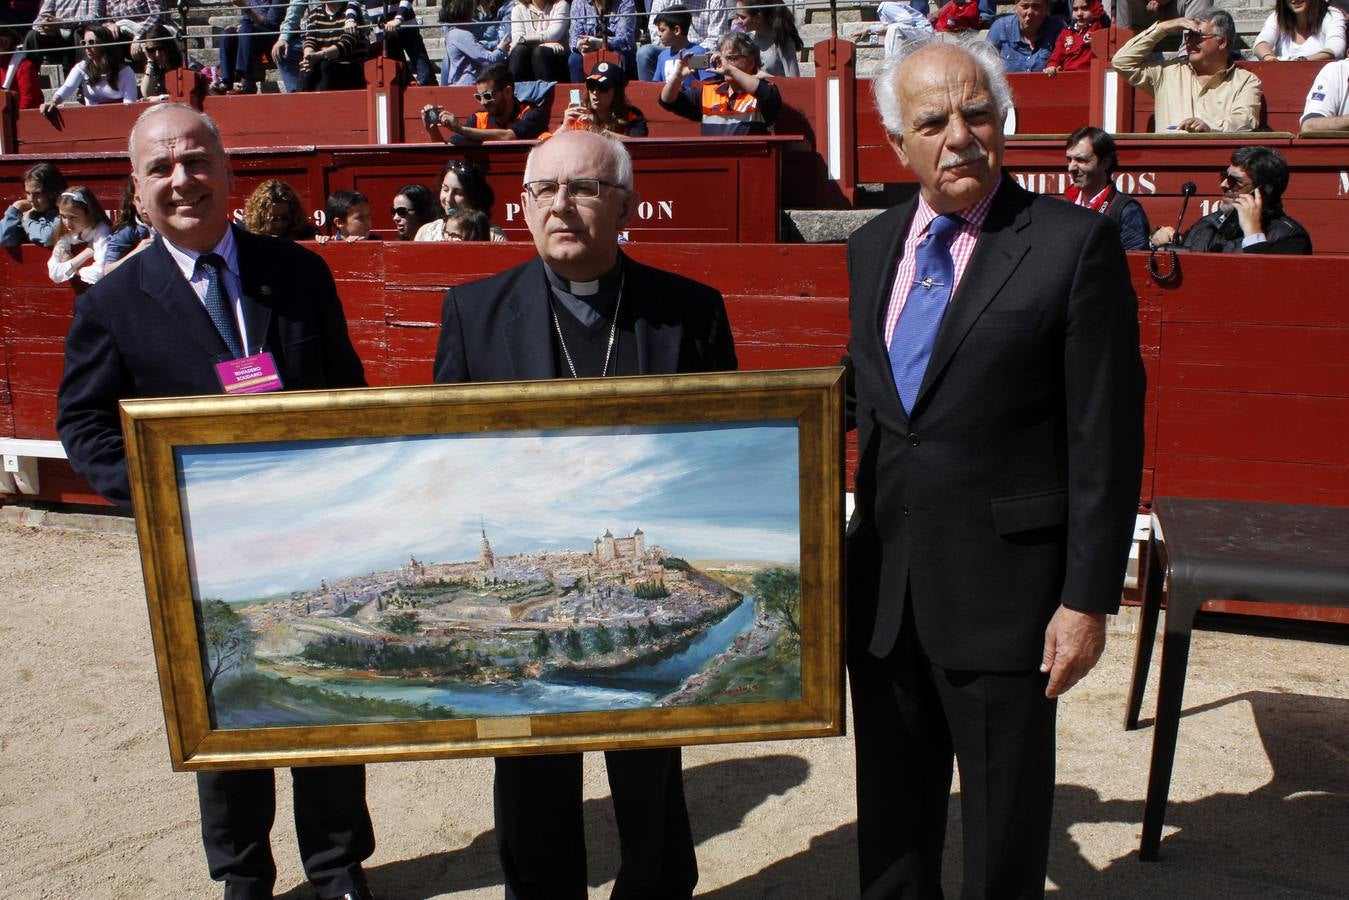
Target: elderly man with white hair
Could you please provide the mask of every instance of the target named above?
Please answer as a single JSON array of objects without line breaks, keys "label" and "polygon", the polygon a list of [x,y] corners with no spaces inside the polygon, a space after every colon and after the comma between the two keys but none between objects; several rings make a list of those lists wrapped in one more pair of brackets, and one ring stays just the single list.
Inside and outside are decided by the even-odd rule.
[{"label": "elderly man with white hair", "polygon": [[[631,160],[620,140],[603,133],[567,131],[534,148],[527,161],[521,200],[539,257],[490,278],[449,289],[445,296],[433,378],[440,383],[613,376],[735,370],[737,362],[722,295],[706,285],[635,262],[619,250],[618,237],[638,209]],[[582,756],[577,754],[497,758],[495,789],[496,833],[509,898],[586,898],[588,894],[582,809]],[[680,750],[673,748],[605,752],[605,758],[620,841],[621,862],[611,898],[690,898],[697,881],[697,866],[683,790]]]},{"label": "elderly man with white hair", "polygon": [[940,896],[943,846],[954,760],[960,771],[965,898],[1043,895],[1053,794],[1056,699],[1091,670],[1105,647],[1105,617],[1118,606],[1140,485],[1143,384],[1136,307],[1117,227],[1108,217],[1022,189],[1002,171],[1003,127],[1011,97],[1002,65],[991,45],[916,41],[902,46],[875,82],[889,144],[919,182],[919,195],[860,228],[849,241],[851,331],[848,360],[859,447],[855,512],[848,526],[848,658],[853,699],[862,895],[867,898]]}]

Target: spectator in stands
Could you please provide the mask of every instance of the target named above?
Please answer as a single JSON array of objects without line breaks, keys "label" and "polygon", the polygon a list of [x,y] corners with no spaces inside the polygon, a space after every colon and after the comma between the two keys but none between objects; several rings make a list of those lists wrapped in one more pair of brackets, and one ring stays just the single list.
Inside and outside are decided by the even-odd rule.
[{"label": "spectator in stands", "polygon": [[987,39],[998,51],[1009,73],[1043,71],[1060,32],[1066,27],[1062,20],[1049,14],[1049,0],[1017,0],[1014,15],[1002,17],[994,22],[988,32]]},{"label": "spectator in stands", "polygon": [[1270,13],[1256,39],[1253,49],[1255,57],[1261,61],[1328,60],[1344,58],[1346,54],[1346,17],[1342,11],[1329,5],[1328,0],[1276,0],[1275,10]]},{"label": "spectator in stands", "polygon": [[13,247],[25,243],[31,243],[49,247],[53,244],[55,231],[58,225],[57,199],[67,186],[66,179],[54,164],[40,163],[29,168],[23,175],[24,197],[11,203],[0,220],[0,246]]},{"label": "spectator in stands", "polygon": [[0,84],[16,93],[20,110],[39,108],[43,101],[43,93],[38,70],[34,63],[18,50],[20,39],[17,31],[10,27],[4,25],[0,30]]},{"label": "spectator in stands", "polygon": [[283,9],[272,0],[230,0],[241,12],[236,25],[222,30],[219,37],[219,64],[216,81],[209,86],[212,94],[251,94],[257,91],[257,83],[253,76],[254,69],[259,65],[268,35],[276,31],[282,16]]},{"label": "spectator in stands", "polygon": [[64,82],[49,101],[40,106],[43,112],[49,114],[63,103],[71,99],[79,92],[86,106],[113,103],[134,103],[140,98],[134,71],[123,59],[121,47],[117,45],[117,36],[108,28],[100,26],[84,29],[82,43],[86,57],[74,66]]},{"label": "spectator in stands", "polygon": [[[1111,65],[1133,85],[1155,96],[1155,131],[1179,130],[1194,133],[1252,131],[1258,126],[1262,95],[1260,79],[1253,74],[1232,64],[1232,49],[1236,33],[1231,14],[1216,8],[1196,19],[1180,18],[1157,23],[1136,35],[1116,52]],[[1161,62],[1149,62],[1150,55],[1164,36],[1183,31],[1187,57]]]},{"label": "spectator in stands", "polygon": [[515,81],[542,80],[562,82],[568,79],[567,60],[569,53],[566,43],[568,39],[570,7],[568,0],[522,0],[513,7],[511,22],[512,43],[508,64]]},{"label": "spectator in stands", "polygon": [[72,49],[79,42],[83,24],[105,21],[107,17],[106,0],[44,0],[31,29],[24,39],[23,47],[27,56],[39,67],[45,63],[58,63],[65,67],[75,64],[76,56]]},{"label": "spectator in stands", "polygon": [[686,56],[661,89],[660,106],[685,117],[702,123],[701,132],[705,136],[750,135],[767,135],[782,106],[781,94],[768,78],[759,76],[759,49],[753,38],[743,32],[729,31],[721,38],[718,55],[712,62],[713,79],[684,82],[692,71]]},{"label": "spectator in stands", "polygon": [[1303,132],[1330,131],[1349,131],[1349,60],[1339,60],[1327,64],[1319,72],[1308,95],[1300,122]]},{"label": "spectator in stands", "polygon": [[124,184],[118,219],[113,223],[105,254],[105,274],[116,263],[135,250],[151,234],[148,225],[141,220],[137,208],[135,183],[133,176],[128,176]]},{"label": "spectator in stands", "polygon": [[1099,0],[1072,0],[1072,23],[1070,28],[1063,29],[1059,35],[1044,71],[1047,76],[1053,77],[1060,71],[1084,71],[1090,68],[1092,36],[1096,32],[1109,27],[1109,21]]},{"label": "spectator in stands", "polygon": [[[927,0],[914,0],[910,3],[900,2],[880,2],[877,11],[879,22],[866,24],[855,34],[855,38],[863,45],[874,45],[875,38],[885,36],[882,42],[889,43],[888,36],[893,33],[895,40],[901,41],[930,34],[934,31],[927,12],[928,6]],[[983,23],[981,5],[981,28]]]},{"label": "spectator in stands", "polygon": [[295,92],[300,90],[301,74],[299,66],[302,56],[302,26],[304,17],[310,8],[319,5],[320,0],[290,0],[286,8],[278,37],[272,48],[271,55],[277,67],[283,92]]},{"label": "spectator in stands", "polygon": [[475,0],[472,21],[470,28],[481,45],[490,49],[500,49],[508,55],[511,47],[511,19],[516,0]]},{"label": "spectator in stands", "polygon": [[799,55],[804,45],[797,28],[794,15],[785,4],[767,5],[754,0],[739,0],[736,7],[734,26],[751,35],[760,51],[760,70],[767,75],[783,77],[799,77]]},{"label": "spectator in stands", "polygon": [[[639,80],[665,82],[685,52],[696,52],[702,48],[695,48],[690,37],[693,18],[687,8],[679,4],[672,4],[666,6],[652,17],[652,35],[655,39],[652,43],[639,48],[637,56]],[[693,77],[701,78],[696,70]]]},{"label": "spectator in stands", "polygon": [[366,42],[357,35],[346,30],[345,3],[341,0],[324,0],[308,9],[303,20],[303,55],[299,63],[301,91],[325,91],[363,88],[365,84],[362,62],[366,53]]},{"label": "spectator in stands", "polygon": [[571,19],[568,44],[570,51],[568,62],[570,81],[578,84],[585,79],[585,53],[603,50],[615,55],[627,71],[636,71],[635,55],[636,49],[636,8],[633,0],[573,0],[571,7]]},{"label": "spectator in stands", "polygon": [[58,195],[57,206],[60,221],[54,236],[55,240],[48,263],[48,271],[51,281],[57,285],[66,282],[77,276],[87,284],[95,284],[104,274],[105,256],[111,229],[102,206],[89,188],[82,186],[74,186]]},{"label": "spectator in stands", "polygon": [[648,137],[648,125],[642,111],[628,102],[625,90],[627,79],[626,73],[618,64],[611,62],[599,62],[587,78],[581,104],[569,106],[564,112],[561,130],[579,130],[606,131],[620,136],[637,137]]},{"label": "spectator in stands", "polygon": [[[728,0],[650,0],[647,4],[649,33],[653,42],[638,48],[637,55],[637,76],[639,80],[664,82],[670,73],[660,69],[665,50],[677,46],[658,38],[662,33],[662,15],[669,13],[688,13],[689,23],[682,32],[688,46],[696,46],[713,53],[721,36],[729,27]],[[673,19],[665,17],[665,32],[668,37]],[[673,50],[669,56],[676,57],[680,53]]]},{"label": "spectator in stands", "polygon": [[439,217],[434,198],[430,189],[420,184],[409,184],[403,186],[395,196],[392,208],[392,213],[399,240],[412,242],[421,227]]},{"label": "spectator in stands", "polygon": [[[1197,252],[1227,253],[1312,254],[1312,242],[1304,228],[1284,212],[1281,199],[1289,180],[1289,170],[1285,158],[1272,148],[1246,145],[1233,152],[1230,165],[1220,174],[1222,197],[1218,209],[1201,219],[1184,236],[1181,249]],[[1152,233],[1153,245],[1170,244],[1178,238],[1173,227],[1163,226]]]},{"label": "spectator in stands", "polygon": [[[1119,28],[1128,29],[1138,33],[1158,22],[1176,18],[1187,18],[1196,19],[1214,8],[1214,0],[1115,0],[1113,11],[1114,24]],[[1159,40],[1157,50],[1174,50],[1180,47],[1179,35],[1172,38]]]},{"label": "spectator in stands", "polygon": [[[343,242],[353,242],[371,239],[372,213],[368,197],[359,191],[343,189],[333,192],[328,198],[326,205],[326,216],[333,230],[333,239]],[[320,244],[331,239],[326,235],[318,235],[316,239]]]},{"label": "spectator in stands", "polygon": [[1066,145],[1067,170],[1073,182],[1064,192],[1066,200],[1108,216],[1118,224],[1122,244],[1125,250],[1147,249],[1150,230],[1146,213],[1136,199],[1118,190],[1112,178],[1118,162],[1117,150],[1113,138],[1100,128],[1088,126],[1079,129],[1068,138]]},{"label": "spectator in stands", "polygon": [[488,241],[490,237],[489,218],[482,210],[465,207],[448,210],[442,218],[431,224],[437,226],[432,232],[423,227],[428,236],[424,238],[419,234],[417,241]]},{"label": "spectator in stands", "polygon": [[[440,107],[429,105],[423,107],[423,119],[431,136],[457,145],[474,144],[505,140],[531,140],[542,134],[547,125],[547,117],[541,107],[519,102],[515,96],[515,83],[509,68],[504,64],[499,63],[487,67],[478,75],[474,97],[483,108],[464,120]],[[452,132],[446,139],[441,132],[442,127]]]},{"label": "spectator in stands", "polygon": [[980,11],[976,0],[950,0],[929,18],[934,31],[955,33],[976,30],[980,27]]},{"label": "spectator in stands", "polygon": [[145,41],[151,29],[157,26],[165,27],[176,35],[176,30],[170,24],[158,0],[106,0],[106,11],[111,22],[110,27],[118,36],[118,40],[129,43],[123,52],[137,70],[142,69],[146,60]]},{"label": "spectator in stands", "polygon": [[[503,242],[507,240],[505,233],[499,228],[490,224],[491,213],[495,204],[494,192],[480,169],[472,164],[459,160],[450,160],[442,169],[435,183],[439,186],[439,205],[444,215],[456,210],[471,209],[481,211],[487,218],[490,240]],[[442,216],[421,226],[416,232],[415,241],[437,241],[445,239],[443,231],[446,219]]]},{"label": "spectator in stands", "polygon": [[470,86],[476,84],[480,75],[486,67],[502,63],[507,54],[501,49],[489,49],[480,43],[470,28],[476,0],[440,0],[439,22],[444,23],[445,52],[440,79],[441,86]]},{"label": "spectator in stands", "polygon": [[252,234],[262,235],[293,240],[309,240],[315,237],[316,229],[309,221],[300,199],[292,187],[285,182],[277,179],[268,179],[259,184],[246,201],[243,213],[243,227]]},{"label": "spectator in stands", "polygon": [[[366,21],[373,25],[373,53],[377,54],[381,46],[386,57],[405,62],[418,84],[425,86],[437,84],[436,73],[428,54],[418,23],[412,0],[348,0],[344,28],[349,34],[359,35],[361,25]],[[442,0],[441,6],[443,14],[444,4]]]},{"label": "spectator in stands", "polygon": [[157,25],[149,31],[144,42],[146,61],[145,71],[140,81],[140,90],[143,99],[163,99],[167,97],[166,74],[184,67],[197,71],[201,70],[201,65],[192,59],[184,59],[179,41],[163,25]]}]

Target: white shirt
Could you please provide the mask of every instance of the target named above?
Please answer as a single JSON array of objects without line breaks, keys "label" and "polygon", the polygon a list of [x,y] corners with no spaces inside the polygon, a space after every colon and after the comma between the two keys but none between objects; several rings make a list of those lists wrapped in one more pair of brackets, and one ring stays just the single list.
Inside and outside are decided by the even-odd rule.
[{"label": "white shirt", "polygon": [[74,66],[64,82],[52,98],[55,103],[63,103],[72,98],[79,89],[83,86],[83,98],[85,105],[95,105],[119,102],[127,104],[136,102],[139,98],[134,70],[129,66],[123,66],[116,74],[97,81],[86,80],[85,64],[82,60]]},{"label": "white shirt", "polygon": [[1320,70],[1313,83],[1307,97],[1300,123],[1304,125],[1309,119],[1317,117],[1335,117],[1349,115],[1349,60],[1336,60],[1328,63]]},{"label": "white shirt", "polygon": [[[53,283],[59,284],[68,281],[77,276],[86,283],[94,284],[103,276],[107,244],[112,231],[110,226],[105,220],[77,234],[66,234],[57,241],[48,260],[49,277]],[[69,261],[77,254],[72,245],[77,242],[87,243],[93,251],[92,261],[75,270]]]},{"label": "white shirt", "polygon": [[[253,347],[250,342],[242,306],[242,285],[239,269],[237,246],[230,226],[221,241],[211,250],[225,260],[225,268],[221,275],[221,286],[229,300],[246,354],[255,352],[261,347]],[[207,288],[207,276],[197,268],[197,259],[204,254],[178,246],[164,237],[164,245],[204,308]]]},{"label": "white shirt", "polygon": [[1262,29],[1253,44],[1267,43],[1280,61],[1288,61],[1302,59],[1319,52],[1328,51],[1337,59],[1346,57],[1346,17],[1342,11],[1332,6],[1327,11],[1322,20],[1319,32],[1309,36],[1300,44],[1294,42],[1294,35],[1279,33],[1276,13],[1270,13]]}]

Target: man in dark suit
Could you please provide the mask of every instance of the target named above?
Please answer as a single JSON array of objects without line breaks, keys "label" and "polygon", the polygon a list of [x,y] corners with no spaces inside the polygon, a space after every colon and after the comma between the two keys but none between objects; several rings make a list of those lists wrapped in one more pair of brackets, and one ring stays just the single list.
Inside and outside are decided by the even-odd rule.
[{"label": "man in dark suit", "polygon": [[[736,358],[722,296],[705,285],[636,263],[618,251],[618,234],[635,213],[638,197],[632,186],[632,162],[619,140],[589,132],[563,132],[533,150],[527,162],[522,203],[540,258],[487,279],[447,290],[433,376],[440,383],[734,370]],[[498,849],[506,879],[507,898],[586,898],[587,880],[583,829],[581,754],[497,758],[495,800]],[[697,881],[697,867],[684,796],[679,748],[607,752],[605,757],[620,839],[621,862],[612,898],[689,898]]]},{"label": "man in dark suit", "polygon": [[995,56],[985,47],[924,42],[906,45],[878,78],[878,101],[892,148],[920,182],[920,195],[859,229],[849,243],[851,333],[849,355],[859,447],[855,511],[848,530],[848,635],[858,774],[858,831],[863,897],[940,897],[942,852],[954,757],[960,768],[965,898],[1043,895],[1054,779],[1055,699],[1093,667],[1104,647],[1106,614],[1117,610],[1140,481],[1142,376],[1134,296],[1115,224],[1106,217],[1023,190],[1001,173],[1002,129],[1011,94]]},{"label": "man in dark suit", "polygon": [[[159,104],[143,113],[130,134],[130,153],[142,217],[158,232],[155,240],[79,298],[66,345],[65,371],[58,397],[58,429],[72,465],[105,497],[122,506],[131,505],[117,404],[121,398],[217,394],[256,366],[275,368],[280,387],[293,389],[362,386],[364,369],[351,344],[331,273],[320,258],[290,242],[252,235],[229,225],[230,170],[217,127],[209,118],[182,104]],[[368,898],[361,862],[374,851],[373,830],[364,800],[365,776],[362,765],[293,769],[297,836],[306,873],[321,898]],[[227,898],[271,898],[276,872],[268,840],[276,806],[272,770],[199,773],[198,784],[204,845],[211,877],[224,882]]]}]

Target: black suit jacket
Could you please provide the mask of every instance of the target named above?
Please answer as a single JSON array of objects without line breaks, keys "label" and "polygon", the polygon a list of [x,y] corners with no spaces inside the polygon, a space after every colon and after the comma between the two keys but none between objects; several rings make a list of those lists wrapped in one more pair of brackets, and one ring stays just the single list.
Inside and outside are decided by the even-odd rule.
[{"label": "black suit jacket", "polygon": [[[548,285],[542,260],[538,258],[492,277],[449,289],[444,298],[441,330],[434,366],[434,381],[441,383],[550,379],[558,376]],[[738,363],[722,297],[717,290],[690,279],[637,263],[624,256],[625,277],[622,301],[633,315],[640,374],[664,374],[735,370]]]},{"label": "black suit jacket", "polygon": [[[121,506],[131,503],[117,402],[124,398],[221,394],[222,390],[214,366],[231,356],[203,306],[159,239],[151,247],[129,259],[78,298],[65,349],[65,369],[58,396],[57,428],[71,464],[100,494]],[[264,348],[273,354],[285,389],[309,389],[365,385],[363,368],[349,338],[342,308],[329,267],[315,254],[289,241],[253,235],[235,228],[250,354]]]},{"label": "black suit jacket", "polygon": [[849,364],[859,447],[855,509],[848,538],[850,646],[882,656],[892,649],[908,601],[921,643],[932,661],[947,668],[986,671],[1024,670],[1039,665],[1046,622],[1060,603],[1086,611],[1114,612],[1118,604],[1140,485],[1143,377],[1138,340],[1137,306],[1115,224],[1108,218],[1048,197],[1028,193],[1004,176],[972,258],[945,315],[910,419],[898,399],[881,330],[896,265],[917,200],[889,210],[855,233],[848,245],[851,286]]}]

